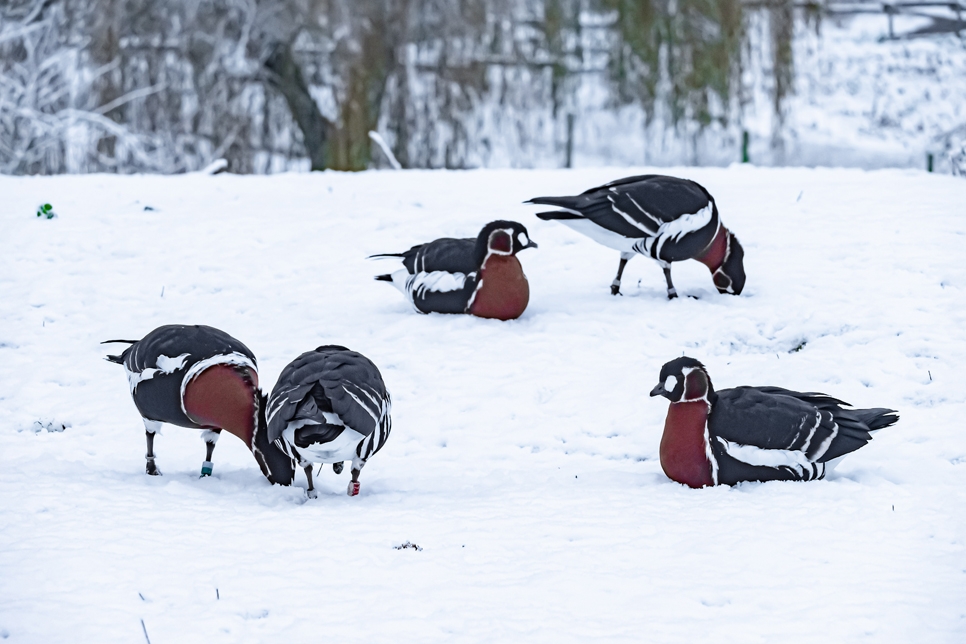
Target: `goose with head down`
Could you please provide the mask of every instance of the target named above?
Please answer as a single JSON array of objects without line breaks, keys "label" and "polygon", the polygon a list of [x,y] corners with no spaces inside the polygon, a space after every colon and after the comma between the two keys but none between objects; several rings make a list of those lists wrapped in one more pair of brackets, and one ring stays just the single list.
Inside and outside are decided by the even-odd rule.
[{"label": "goose with head down", "polygon": [[336,474],[342,473],[344,461],[351,461],[351,480],[348,486],[348,496],[356,496],[360,490],[359,475],[366,462],[385,445],[391,430],[391,400],[378,368],[366,356],[337,345],[326,345],[302,354],[284,368],[268,400],[267,410],[267,436],[276,446],[304,469],[308,483],[307,494],[311,499],[317,496],[312,477],[313,463],[331,463]]},{"label": "goose with head down", "polygon": [[294,466],[289,458],[267,440],[264,425],[265,396],[260,392],[255,356],[243,343],[219,329],[202,325],[166,325],[152,331],[138,341],[114,340],[105,343],[121,342],[131,344],[119,355],[108,355],[107,360],[122,365],[127,375],[131,396],[143,420],[147,441],[146,472],[151,475],[160,475],[154,452],[154,437],[164,423],[201,430],[207,449],[201,472],[202,476],[210,475],[213,469],[212,458],[215,445],[223,429],[239,437],[253,453],[263,473],[272,483],[289,484],[294,474]]},{"label": "goose with head down", "polygon": [[744,251],[734,234],[721,223],[715,201],[705,188],[693,181],[662,175],[642,175],[624,178],[586,191],[576,196],[534,198],[525,203],[555,206],[561,210],[538,213],[540,219],[558,221],[602,244],[621,252],[617,274],[611,285],[612,294],[619,295],[623,271],[627,262],[637,254],[649,256],[661,266],[666,280],[669,300],[678,296],[671,278],[671,263],[694,259],[706,265],[711,272],[715,286],[720,293],[740,294],[745,286]]}]

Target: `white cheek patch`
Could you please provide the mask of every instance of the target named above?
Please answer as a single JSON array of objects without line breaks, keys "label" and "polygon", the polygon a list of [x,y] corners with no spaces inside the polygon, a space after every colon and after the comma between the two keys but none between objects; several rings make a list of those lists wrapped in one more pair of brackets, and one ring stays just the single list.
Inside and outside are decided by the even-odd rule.
[{"label": "white cheek patch", "polygon": [[528,238],[526,234],[522,232],[521,231],[518,235],[518,241],[521,246],[526,246],[528,243]]},{"label": "white cheek patch", "polygon": [[669,375],[665,381],[664,386],[665,390],[669,392],[673,391],[677,384],[677,378],[673,375]]}]

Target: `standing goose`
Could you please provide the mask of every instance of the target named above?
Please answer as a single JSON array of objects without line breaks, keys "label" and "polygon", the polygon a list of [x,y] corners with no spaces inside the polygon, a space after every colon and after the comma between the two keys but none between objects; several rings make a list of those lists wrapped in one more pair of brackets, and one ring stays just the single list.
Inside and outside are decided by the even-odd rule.
[{"label": "standing goose", "polygon": [[359,474],[369,458],[383,447],[391,430],[390,397],[377,367],[365,356],[341,346],[327,345],[302,354],[283,369],[269,399],[267,408],[268,438],[304,469],[308,484],[307,494],[311,498],[317,497],[312,478],[313,462],[331,463],[336,474],[342,473],[344,460],[352,460],[351,480],[348,486],[348,496],[356,496],[360,491]]},{"label": "standing goose", "polygon": [[104,343],[124,342],[131,345],[119,355],[108,355],[106,359],[123,366],[127,375],[131,395],[144,423],[147,443],[146,472],[150,475],[160,475],[153,448],[154,438],[163,423],[202,430],[207,451],[201,472],[202,476],[211,475],[213,450],[222,430],[238,436],[252,451],[263,473],[273,483],[290,484],[295,469],[290,459],[267,440],[264,425],[265,396],[259,390],[255,356],[244,344],[219,329],[202,325],[166,325],[152,331],[139,341],[113,340]]},{"label": "standing goose", "polygon": [[834,468],[840,458],[862,447],[871,440],[871,432],[893,425],[899,418],[892,409],[843,409],[844,402],[820,393],[802,393],[777,387],[742,387],[715,391],[704,365],[693,358],[681,357],[662,365],[659,384],[650,391],[651,397],[661,395],[671,400],[660,445],[661,466],[669,478],[694,488],[720,484],[733,485],[745,481],[792,480],[808,481],[822,478]]},{"label": "standing goose", "polygon": [[514,319],[522,315],[529,301],[529,285],[516,254],[523,249],[538,247],[529,238],[526,228],[517,222],[495,221],[486,225],[475,239],[443,238],[413,247],[406,252],[375,255],[371,258],[400,257],[405,268],[392,273],[376,276],[375,280],[392,282],[421,313],[468,313],[479,317],[505,320]]},{"label": "standing goose", "polygon": [[558,221],[602,244],[621,251],[619,267],[611,288],[612,295],[620,294],[621,277],[627,261],[637,254],[648,255],[663,268],[669,300],[678,296],[671,278],[671,263],[691,259],[704,263],[712,273],[714,284],[720,293],[740,294],[744,286],[743,250],[735,235],[721,224],[714,200],[705,188],[693,181],[662,175],[642,175],[624,178],[586,191],[578,196],[532,198],[527,203],[556,206],[562,210],[536,214],[541,219]]}]

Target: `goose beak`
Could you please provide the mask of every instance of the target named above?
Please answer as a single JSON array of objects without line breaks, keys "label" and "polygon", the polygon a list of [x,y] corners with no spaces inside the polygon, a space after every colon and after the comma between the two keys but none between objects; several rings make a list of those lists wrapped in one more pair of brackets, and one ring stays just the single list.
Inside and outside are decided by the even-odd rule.
[{"label": "goose beak", "polygon": [[661,395],[664,395],[668,393],[663,384],[664,383],[660,383],[654,387],[650,392],[650,396],[653,397]]},{"label": "goose beak", "polygon": [[523,249],[530,248],[537,248],[539,247],[537,243],[531,240],[530,240],[528,244],[522,248],[525,248]]}]

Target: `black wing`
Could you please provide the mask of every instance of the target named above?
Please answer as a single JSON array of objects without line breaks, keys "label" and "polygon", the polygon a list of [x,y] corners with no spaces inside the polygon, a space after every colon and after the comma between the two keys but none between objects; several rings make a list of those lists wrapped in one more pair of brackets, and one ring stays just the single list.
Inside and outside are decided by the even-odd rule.
[{"label": "black wing", "polygon": [[819,460],[830,445],[829,439],[837,433],[833,415],[829,410],[818,407],[814,402],[818,400],[826,400],[831,404],[836,405],[841,402],[820,394],[802,394],[775,387],[739,387],[718,392],[709,420],[709,429],[712,434],[741,445],[748,445],[767,450],[792,450],[802,452],[811,461]]},{"label": "black wing", "polygon": [[203,325],[165,325],[154,330],[125,350],[121,356],[128,370],[139,373],[147,369],[164,369],[164,365],[158,363],[166,358],[174,358],[187,353],[186,367],[199,361],[221,355],[240,354],[246,357],[257,367],[256,357],[246,345],[219,329]]},{"label": "black wing", "polygon": [[[661,175],[641,175],[621,179],[586,191],[580,195],[569,197],[540,197],[532,199],[528,203],[555,205],[573,211],[607,229],[629,237],[641,237],[643,230],[653,234],[661,224],[676,220],[682,216],[698,212],[714,202],[709,193],[696,182],[680,178]],[[554,219],[556,213],[540,213],[539,218]]]},{"label": "black wing", "polygon": [[708,423],[713,449],[718,461],[720,482],[732,484],[742,480],[807,480],[823,476],[825,463],[856,450],[871,441],[871,431],[893,424],[898,419],[892,409],[844,409],[845,402],[820,393],[803,393],[776,387],[739,387],[718,392]]},{"label": "black wing", "polygon": [[[335,413],[345,425],[365,436],[369,436],[377,429],[387,424],[390,407],[390,398],[378,369],[370,360],[358,353],[339,346],[326,346],[302,354],[284,368],[267,403],[268,439],[273,442],[280,437],[290,421],[302,419],[312,420],[321,425],[329,425],[332,439],[344,429],[341,425],[330,423],[324,414]],[[327,442],[318,437],[312,442]]]},{"label": "black wing", "polygon": [[156,329],[126,349],[120,356],[127,371],[133,400],[140,413],[145,418],[187,427],[201,427],[188,418],[183,409],[181,396],[183,380],[195,365],[210,358],[225,356],[224,362],[233,363],[244,369],[257,368],[257,362],[253,353],[241,342],[221,330],[203,325],[166,325]]},{"label": "black wing", "polygon": [[456,274],[441,271],[430,273],[418,273],[409,277],[406,284],[407,291],[416,309],[423,313],[461,314],[466,312],[467,305],[476,288],[478,281],[478,273]]},{"label": "black wing", "polygon": [[[638,252],[666,262],[680,261],[697,256],[710,244],[719,227],[717,208],[711,196],[702,186],[690,180],[660,175],[643,175],[623,179],[592,189],[580,195],[569,197],[543,197],[532,199],[530,203],[554,205],[565,208],[565,212],[540,213],[536,216],[546,220],[585,218],[600,227],[629,239],[641,239],[633,248]],[[679,224],[668,226],[672,221]]]},{"label": "black wing", "polygon": [[467,274],[478,269],[474,257],[475,239],[442,238],[431,242],[414,246],[403,253],[374,255],[370,257],[400,257],[409,273],[444,271],[446,272]]}]

